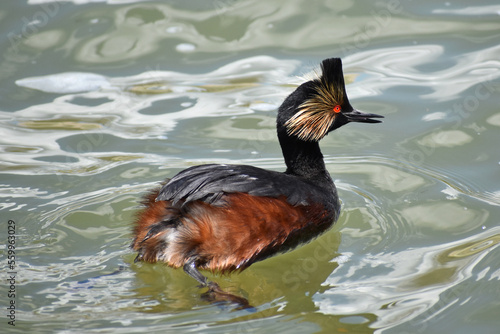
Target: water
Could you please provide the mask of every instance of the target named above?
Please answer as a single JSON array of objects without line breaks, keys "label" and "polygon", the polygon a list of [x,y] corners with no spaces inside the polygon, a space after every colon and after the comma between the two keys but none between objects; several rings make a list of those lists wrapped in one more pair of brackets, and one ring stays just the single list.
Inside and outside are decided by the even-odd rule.
[{"label": "water", "polygon": [[[495,333],[500,323],[499,285],[500,201],[499,175],[500,6],[491,0],[469,3],[400,0],[371,2],[235,1],[150,2],[142,1],[5,1],[0,8],[2,26],[0,70],[1,120],[1,242],[15,241],[15,264],[9,269],[7,246],[1,250],[2,282],[1,288],[2,332],[23,333],[109,332],[298,333]],[[328,233],[298,249],[256,264],[240,274],[212,278],[228,291],[246,297],[255,308],[254,312],[204,302],[194,281],[182,272],[161,265],[133,264],[134,254],[129,250],[130,226],[142,194],[161,180],[197,163],[242,163],[283,171],[282,157],[274,132],[276,109],[286,95],[326,57],[342,56],[350,100],[357,109],[385,115],[384,124],[351,124],[329,135],[321,143],[327,166],[337,184],[343,207],[340,219]],[[12,300],[15,306],[15,328],[7,317]]]}]

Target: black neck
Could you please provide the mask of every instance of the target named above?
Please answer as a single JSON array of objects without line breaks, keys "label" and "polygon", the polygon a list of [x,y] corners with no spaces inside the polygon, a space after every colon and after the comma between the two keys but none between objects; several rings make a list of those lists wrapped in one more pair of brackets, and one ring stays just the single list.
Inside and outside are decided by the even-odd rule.
[{"label": "black neck", "polygon": [[326,169],[321,151],[318,142],[314,141],[303,141],[289,135],[284,131],[278,131],[278,136],[287,168],[286,173],[312,180],[320,180],[325,178],[331,179]]},{"label": "black neck", "polygon": [[289,134],[285,125],[290,118],[296,114],[301,104],[315,94],[315,87],[312,80],[301,85],[291,94],[287,97],[278,110],[277,121],[277,131],[284,158],[287,168],[286,173],[307,179],[320,186],[330,185],[326,187],[334,187],[332,179],[327,171],[324,163],[322,154],[317,141],[304,141],[295,136]]}]

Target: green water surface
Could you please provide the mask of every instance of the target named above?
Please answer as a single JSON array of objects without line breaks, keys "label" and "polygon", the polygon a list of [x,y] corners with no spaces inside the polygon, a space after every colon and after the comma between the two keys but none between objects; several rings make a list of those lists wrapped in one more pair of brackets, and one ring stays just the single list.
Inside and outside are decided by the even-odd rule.
[{"label": "green water surface", "polygon": [[[0,326],[2,333],[483,333],[497,333],[500,326],[500,149],[500,5],[494,0],[436,2],[403,0],[359,1],[252,0],[175,1],[6,0],[0,6],[0,243],[1,247]],[[323,58],[342,57],[350,102],[358,109],[386,116],[383,124],[350,124],[332,133],[321,142],[326,164],[336,183],[343,206],[339,221],[332,229],[314,241],[291,252],[256,263],[242,273],[225,276],[206,274],[229,292],[248,298],[255,310],[237,310],[231,305],[214,305],[201,298],[203,291],[186,273],[158,264],[133,263],[130,228],[142,195],[163,180],[192,165],[204,163],[243,163],[280,171],[285,170],[275,131],[276,110],[284,98],[315,71]]]}]

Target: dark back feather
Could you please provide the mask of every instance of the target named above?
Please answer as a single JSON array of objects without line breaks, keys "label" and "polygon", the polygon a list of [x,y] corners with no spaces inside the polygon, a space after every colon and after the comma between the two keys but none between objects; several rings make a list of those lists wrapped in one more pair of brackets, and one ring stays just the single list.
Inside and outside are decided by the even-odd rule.
[{"label": "dark back feather", "polygon": [[[333,205],[339,200],[333,182],[330,178],[324,180],[321,187],[306,180],[280,172],[271,171],[247,165],[232,165],[210,164],[192,167],[182,171],[171,179],[168,183],[161,188],[155,201],[171,201],[173,205],[181,204],[183,205],[189,202],[200,200],[213,205],[225,205],[223,194],[240,193],[246,193],[250,195],[276,198],[284,196],[291,205],[306,205],[316,202],[323,202],[327,197]],[[330,206],[328,202],[324,204]]]}]

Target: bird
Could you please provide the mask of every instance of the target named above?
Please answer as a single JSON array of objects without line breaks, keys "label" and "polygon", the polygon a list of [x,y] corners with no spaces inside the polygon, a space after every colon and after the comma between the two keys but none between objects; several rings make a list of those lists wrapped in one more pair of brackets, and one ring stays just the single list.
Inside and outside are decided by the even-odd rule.
[{"label": "bird", "polygon": [[144,207],[137,214],[133,227],[133,239],[131,247],[137,254],[135,262],[162,262],[173,268],[181,268],[204,287],[215,292],[221,291],[217,283],[209,281],[199,270],[205,270],[222,274],[242,271],[254,263],[293,249],[299,245],[310,241],[332,227],[339,217],[341,205],[334,182],[325,165],[319,141],[332,131],[350,122],[371,123],[380,123],[383,116],[354,109],[347,98],[341,58],[329,58],[321,61],[321,73],[297,87],[283,102],[278,109],[276,122],[277,134],[286,167],[284,172],[268,170],[248,165],[228,164],[205,164],[187,168],[161,184],[146,195],[143,200]]}]

